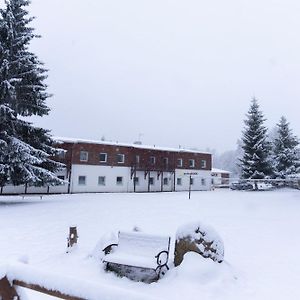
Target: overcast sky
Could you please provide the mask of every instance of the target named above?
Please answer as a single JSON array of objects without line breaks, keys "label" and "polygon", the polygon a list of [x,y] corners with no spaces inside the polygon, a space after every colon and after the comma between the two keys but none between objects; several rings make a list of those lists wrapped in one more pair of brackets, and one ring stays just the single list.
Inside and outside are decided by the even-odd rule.
[{"label": "overcast sky", "polygon": [[300,136],[299,108],[300,100],[300,0],[180,0],[32,0],[29,13],[37,17],[33,24],[42,38],[33,42],[32,47],[49,70],[49,91],[55,95],[47,101],[52,110],[48,117],[44,117],[35,123],[52,130],[52,135],[98,139],[104,135],[106,139],[130,142],[138,139],[140,132],[143,143],[177,147],[180,143],[184,147],[215,148],[220,152],[236,148],[236,140],[240,137],[244,119],[252,97],[257,97],[267,119],[267,125],[272,128],[283,114],[287,117],[296,135]]}]

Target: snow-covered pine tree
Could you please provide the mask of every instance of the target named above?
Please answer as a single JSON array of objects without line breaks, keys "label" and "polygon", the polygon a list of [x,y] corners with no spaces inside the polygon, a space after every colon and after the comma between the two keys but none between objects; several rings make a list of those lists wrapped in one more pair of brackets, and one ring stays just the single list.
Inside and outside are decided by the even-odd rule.
[{"label": "snow-covered pine tree", "polygon": [[272,175],[271,155],[270,151],[271,149],[270,144],[267,139],[267,129],[264,125],[265,118],[262,112],[260,111],[258,101],[253,97],[250,108],[246,116],[245,125],[246,125],[243,132],[242,141],[243,156],[240,160],[240,165],[242,173],[241,176],[246,179],[262,179]]},{"label": "snow-covered pine tree", "polygon": [[37,56],[29,51],[29,47],[30,41],[38,36],[33,33],[34,29],[28,26],[33,18],[28,17],[28,12],[23,8],[29,5],[30,1],[26,0],[5,0],[6,7],[0,10],[0,186],[7,184],[12,184],[16,185],[23,184],[42,186],[43,185],[52,185],[61,184],[62,182],[54,173],[63,166],[51,159],[58,152],[53,147],[53,143],[49,131],[41,128],[35,127],[25,118],[34,115],[42,116],[48,114],[49,110],[45,102],[49,95],[46,91],[47,86],[44,82],[47,76],[47,71],[37,57]]},{"label": "snow-covered pine tree", "polygon": [[294,136],[287,120],[283,115],[277,125],[277,136],[274,141],[274,145],[273,150],[274,154],[275,174],[278,177],[282,178],[286,178],[287,175],[291,175],[296,173],[300,171],[300,165],[297,146],[298,146],[299,142],[296,136]]}]

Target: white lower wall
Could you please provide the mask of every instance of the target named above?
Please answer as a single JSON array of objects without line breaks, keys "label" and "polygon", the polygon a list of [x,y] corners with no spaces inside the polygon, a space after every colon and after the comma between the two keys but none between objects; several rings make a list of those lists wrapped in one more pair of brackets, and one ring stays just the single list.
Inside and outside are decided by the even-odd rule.
[{"label": "white lower wall", "polygon": [[[127,167],[96,166],[90,165],[73,165],[72,168],[70,184],[70,193],[77,193],[100,192],[134,192],[134,185],[133,178],[131,178],[131,168]],[[191,170],[175,169],[175,179],[174,177],[174,173],[166,172],[158,176],[158,173],[154,171],[148,173],[145,178],[145,171],[137,171],[136,176],[138,180],[135,191],[138,192],[159,192],[164,191],[169,192],[174,191],[187,191],[189,188],[189,176],[183,176],[183,172],[191,172]],[[197,176],[192,176],[194,182],[190,189],[194,190],[211,190],[211,171],[193,170],[193,172],[197,172]],[[27,194],[68,193],[68,184],[59,186],[41,187],[27,187]],[[4,186],[2,194],[25,194],[25,186]],[[98,185],[98,176],[105,176],[105,185]],[[85,176],[85,184],[79,184],[79,176]],[[122,176],[123,180],[122,184],[117,184],[116,178]],[[149,177],[153,177],[153,184],[148,185],[149,181]],[[181,178],[181,185],[178,185],[177,178]],[[66,172],[58,174],[66,176]],[[163,182],[166,177],[167,181]]]},{"label": "white lower wall", "polygon": [[[124,167],[97,166],[90,165],[72,165],[71,192],[73,193],[96,192],[127,192],[130,190],[129,186],[130,172],[130,168]],[[105,185],[98,185],[98,176],[105,176]],[[79,176],[86,176],[86,184],[80,184],[79,182]],[[123,184],[116,184],[116,177],[123,177]]]},{"label": "white lower wall", "polygon": [[[133,178],[131,178],[131,168],[127,167],[95,166],[89,165],[72,165],[71,192],[73,193],[96,192],[134,192],[134,185]],[[153,171],[147,174],[145,178],[145,171],[137,171],[135,176],[138,178],[135,191],[138,192],[147,192],[148,190],[151,192],[174,191],[174,181],[175,179],[175,191],[185,191],[189,189],[189,176],[182,176],[182,172],[189,172],[192,170],[176,170],[175,172],[176,178],[174,179],[174,174],[169,172],[164,173],[159,175],[159,178],[157,172]],[[194,182],[190,189],[194,190],[211,190],[211,171],[193,170],[193,172],[197,172],[198,176],[192,176]],[[105,185],[98,185],[98,176],[105,176]],[[85,176],[85,184],[80,184],[79,180],[79,176]],[[123,177],[123,182],[121,185],[117,183],[117,177]],[[153,177],[153,184],[148,185],[149,177]],[[181,178],[183,184],[179,185],[177,184],[177,178]],[[168,178],[166,183],[163,178]]]},{"label": "white lower wall", "polygon": [[[183,175],[183,173],[194,172],[198,174],[192,176],[193,180],[193,184],[191,186],[191,190],[199,191],[206,190],[211,190],[211,171],[205,170],[192,170],[188,169],[184,170],[180,169],[176,169],[175,172],[176,177],[175,188],[176,191],[185,191],[189,189],[189,184],[190,176],[186,175]],[[181,178],[181,185],[178,185],[177,178]]]}]

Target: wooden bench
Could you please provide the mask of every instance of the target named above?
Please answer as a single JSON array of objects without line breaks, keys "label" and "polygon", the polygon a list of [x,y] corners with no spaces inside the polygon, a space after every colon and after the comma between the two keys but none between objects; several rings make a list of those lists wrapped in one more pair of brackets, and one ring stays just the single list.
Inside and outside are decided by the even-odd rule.
[{"label": "wooden bench", "polygon": [[169,270],[168,263],[170,244],[170,237],[146,234],[139,232],[119,232],[118,237],[118,244],[112,244],[108,246],[103,250],[106,255],[104,256],[103,261],[106,265],[106,270],[114,271],[116,273],[120,276],[125,276],[136,281],[151,282],[156,281],[164,275]]}]

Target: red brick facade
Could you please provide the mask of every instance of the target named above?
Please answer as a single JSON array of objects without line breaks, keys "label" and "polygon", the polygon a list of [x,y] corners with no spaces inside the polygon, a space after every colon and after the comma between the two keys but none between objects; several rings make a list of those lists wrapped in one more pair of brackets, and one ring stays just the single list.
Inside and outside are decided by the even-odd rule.
[{"label": "red brick facade", "polygon": [[[114,144],[114,145],[96,143],[80,142],[64,142],[58,146],[67,150],[65,157],[63,161],[68,167],[72,164],[95,165],[127,167],[136,168],[136,170],[165,171],[173,171],[177,169],[211,170],[212,164],[211,154],[178,149],[178,151],[174,150],[164,150],[144,147],[141,145],[126,146]],[[80,161],[80,151],[88,151],[88,157],[87,161]],[[100,162],[100,153],[107,153],[107,162]],[[124,154],[124,163],[119,163],[117,160],[117,154]],[[179,165],[178,159],[182,159],[182,166]],[[153,156],[155,161],[153,163]]]}]

